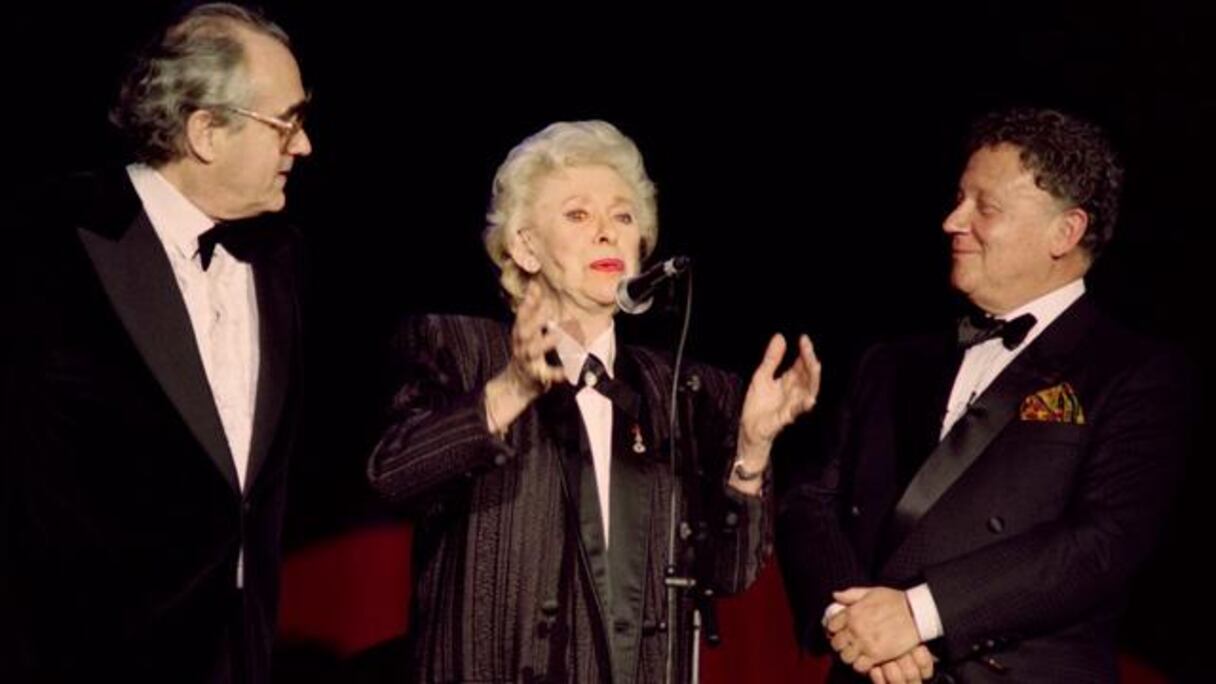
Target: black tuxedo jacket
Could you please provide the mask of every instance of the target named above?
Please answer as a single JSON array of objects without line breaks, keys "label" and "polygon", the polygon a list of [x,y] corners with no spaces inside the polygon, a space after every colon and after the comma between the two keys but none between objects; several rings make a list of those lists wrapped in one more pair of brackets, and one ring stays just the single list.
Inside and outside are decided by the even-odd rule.
[{"label": "black tuxedo jacket", "polygon": [[[11,302],[4,376],[2,479],[4,526],[0,623],[3,627],[6,681],[267,681],[274,623],[287,455],[292,446],[297,408],[299,243],[295,231],[267,222],[248,226],[264,233],[251,253],[258,307],[260,362],[252,443],[245,489],[242,493],[180,291],[165,253],[124,171],[73,180],[22,227],[27,248],[9,256],[18,267],[6,299]],[[243,556],[243,589],[237,590],[238,557]]]},{"label": "black tuxedo jacket", "polygon": [[949,334],[876,347],[864,358],[845,407],[835,446],[818,475],[792,491],[779,513],[779,545],[803,643],[823,646],[820,621],[834,589],[874,585],[908,588],[927,581],[944,625],[944,637],[929,644],[942,659],[938,670],[958,681],[1115,681],[1115,623],[1132,575],[1150,551],[1164,516],[1183,461],[1189,402],[1187,374],[1175,356],[1115,325],[1084,296],[1049,326],[993,382],[940,443],[938,439],[944,408],[962,355]]}]

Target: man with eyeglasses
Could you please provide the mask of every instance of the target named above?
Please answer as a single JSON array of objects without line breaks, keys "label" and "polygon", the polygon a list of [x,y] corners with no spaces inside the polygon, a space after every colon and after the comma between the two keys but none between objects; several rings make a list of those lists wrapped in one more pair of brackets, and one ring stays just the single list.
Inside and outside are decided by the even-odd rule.
[{"label": "man with eyeglasses", "polygon": [[294,162],[312,151],[302,118],[308,98],[286,34],[267,19],[233,4],[198,5],[166,29],[141,55],[128,75],[110,119],[132,140],[136,162],[116,172],[74,179],[39,206],[33,251],[9,262],[20,274],[11,321],[19,322],[15,353],[4,361],[0,487],[3,528],[0,584],[0,681],[268,682],[276,608],[287,461],[299,416],[299,237],[278,220],[245,221],[285,207],[284,189]]}]

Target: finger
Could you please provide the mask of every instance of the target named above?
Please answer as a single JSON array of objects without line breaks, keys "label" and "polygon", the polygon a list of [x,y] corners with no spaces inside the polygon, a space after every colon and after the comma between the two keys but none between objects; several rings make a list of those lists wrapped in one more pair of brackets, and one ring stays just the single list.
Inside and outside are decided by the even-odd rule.
[{"label": "finger", "polygon": [[881,668],[889,684],[907,684],[901,667],[894,661],[884,663]]},{"label": "finger", "polygon": [[808,382],[807,389],[810,394],[812,401],[817,398],[820,388],[822,366],[815,353],[813,343],[807,335],[803,334],[799,338],[800,360],[804,365],[808,375]]},{"label": "finger", "polygon": [[833,592],[833,596],[834,600],[843,605],[850,605],[859,601],[873,588],[869,587],[854,587],[838,592]]},{"label": "finger", "polygon": [[529,371],[537,381],[543,384],[547,390],[551,385],[561,382],[567,382],[568,380],[563,367],[550,365],[543,355],[536,358],[529,363]]},{"label": "finger", "polygon": [[545,327],[544,320],[536,310],[529,310],[521,309],[518,313],[513,330],[513,340],[517,347],[525,347],[538,337],[545,333]]},{"label": "finger", "polygon": [[856,644],[849,642],[839,651],[841,660],[847,664],[853,664],[858,658],[860,654],[859,650]]},{"label": "finger", "polygon": [[537,359],[544,357],[549,350],[555,349],[558,343],[558,337],[550,327],[546,326],[537,329],[527,340],[524,345],[523,350],[525,358],[530,360]]},{"label": "finger", "polygon": [[888,684],[881,667],[871,668],[869,673],[872,684]]},{"label": "finger", "polygon": [[926,646],[920,645],[913,649],[911,654],[914,662],[918,668],[922,679],[929,680],[933,675],[934,666],[932,655]]},{"label": "finger", "polygon": [[524,294],[516,313],[518,319],[527,319],[535,315],[540,306],[542,295],[539,283],[534,280],[527,285],[525,289]]},{"label": "finger", "polygon": [[[859,655],[852,664],[855,671],[863,675],[867,673],[876,666],[874,659],[866,655]],[[884,677],[887,674],[884,670]]]},{"label": "finger", "polygon": [[520,306],[516,311],[516,317],[512,325],[511,334],[512,347],[513,351],[519,347],[523,342],[525,332],[529,329],[528,320],[528,314],[525,303]]},{"label": "finger", "polygon": [[921,679],[919,667],[910,654],[906,654],[894,661],[901,673],[902,677],[902,681],[909,683],[919,682]]},{"label": "finger", "polygon": [[[816,402],[816,396],[811,392],[809,376],[805,375],[797,368],[791,368],[781,379],[781,386],[784,397],[780,415],[785,424],[793,422],[797,417],[813,408]],[[802,361],[798,361],[795,366],[801,366]]]},{"label": "finger", "polygon": [[547,343],[546,339],[538,339],[529,350],[529,363],[535,363],[539,375],[550,376],[555,373],[564,376],[565,368],[560,356],[555,349],[555,345]]},{"label": "finger", "polygon": [[849,635],[845,632],[841,631],[833,635],[830,640],[830,644],[834,651],[842,652],[849,643],[850,641]]},{"label": "finger", "polygon": [[826,626],[829,631],[834,634],[840,632],[846,627],[848,620],[847,611],[841,610],[834,614],[829,618]]},{"label": "finger", "polygon": [[771,380],[774,376],[776,369],[780,364],[784,356],[786,348],[786,342],[782,334],[776,333],[770,340],[767,346],[762,359],[754,374],[754,378],[762,378],[766,380]]},{"label": "finger", "polygon": [[517,318],[522,321],[530,329],[539,328],[547,324],[553,326],[550,322],[554,315],[551,297],[547,296],[545,290],[536,280],[529,285],[529,295],[526,308],[522,308],[517,314]]}]

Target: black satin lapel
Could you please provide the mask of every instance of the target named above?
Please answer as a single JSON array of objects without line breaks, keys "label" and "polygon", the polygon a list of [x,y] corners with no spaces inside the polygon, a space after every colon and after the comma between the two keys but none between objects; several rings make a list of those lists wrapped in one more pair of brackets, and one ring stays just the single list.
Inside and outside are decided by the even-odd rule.
[{"label": "black satin lapel", "polygon": [[191,431],[234,490],[239,491],[235,466],[202,363],[189,318],[166,254],[146,215],[141,210],[128,230],[113,239],[85,228],[77,232],[119,317],[151,371]]},{"label": "black satin lapel", "polygon": [[252,264],[256,291],[259,344],[259,368],[248,477],[247,482],[253,483],[268,455],[278,429],[290,381],[291,362],[296,342],[296,301],[290,250],[284,249],[257,260]]},{"label": "black satin lapel", "polygon": [[622,410],[615,410],[614,415],[610,505],[610,579],[612,600],[612,637],[614,644],[614,665],[624,672],[635,672],[639,652],[646,579],[648,575],[651,522],[654,506],[656,475],[653,471],[659,465],[645,453],[635,452],[634,445],[640,426]]},{"label": "black satin lapel", "polygon": [[1015,361],[985,393],[975,401],[934,450],[913,478],[897,504],[891,521],[890,548],[896,548],[916,524],[981,455],[992,441],[1017,414],[1022,398],[1036,390],[1054,382],[1054,378],[1026,364]]},{"label": "black satin lapel", "polygon": [[563,471],[563,488],[572,525],[576,531],[580,557],[590,577],[603,628],[606,635],[610,617],[607,609],[611,604],[608,557],[589,442],[572,388],[563,384],[551,390],[540,400],[538,408],[543,427],[553,438],[552,446]]}]

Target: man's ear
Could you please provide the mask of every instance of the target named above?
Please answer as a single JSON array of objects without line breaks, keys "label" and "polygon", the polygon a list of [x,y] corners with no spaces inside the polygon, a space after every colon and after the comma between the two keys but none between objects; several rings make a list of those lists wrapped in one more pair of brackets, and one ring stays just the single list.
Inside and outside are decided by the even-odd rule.
[{"label": "man's ear", "polygon": [[218,123],[214,114],[210,110],[200,109],[191,113],[187,119],[185,129],[185,139],[187,151],[189,155],[205,163],[212,163],[217,157],[217,139],[221,133],[221,127]]},{"label": "man's ear", "polygon": [[1061,258],[1076,248],[1085,235],[1089,224],[1089,217],[1087,212],[1079,207],[1074,207],[1064,211],[1053,223],[1050,247],[1052,257]]}]

